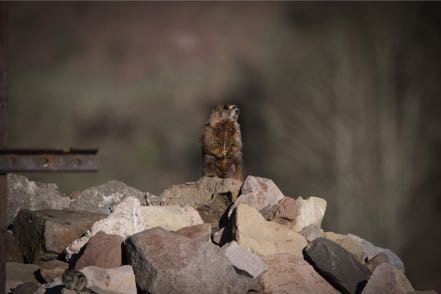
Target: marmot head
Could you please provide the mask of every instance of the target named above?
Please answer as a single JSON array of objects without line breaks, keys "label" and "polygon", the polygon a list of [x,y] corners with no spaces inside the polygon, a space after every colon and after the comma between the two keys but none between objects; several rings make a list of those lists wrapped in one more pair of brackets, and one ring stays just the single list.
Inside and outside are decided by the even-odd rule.
[{"label": "marmot head", "polygon": [[217,105],[211,112],[209,119],[209,124],[213,125],[221,121],[226,120],[237,122],[239,115],[240,111],[239,109],[236,105],[232,104],[226,104],[222,105]]}]

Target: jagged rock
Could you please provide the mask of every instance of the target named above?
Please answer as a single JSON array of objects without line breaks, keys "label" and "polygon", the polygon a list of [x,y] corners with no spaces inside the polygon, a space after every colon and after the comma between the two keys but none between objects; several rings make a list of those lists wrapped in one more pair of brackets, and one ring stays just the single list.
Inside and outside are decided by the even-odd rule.
[{"label": "jagged rock", "polygon": [[356,241],[360,243],[363,248],[364,253],[363,255],[363,259],[370,259],[382,252],[386,254],[388,257],[388,262],[394,266],[394,267],[403,272],[405,272],[405,267],[403,262],[396,253],[395,253],[389,249],[387,249],[376,246],[370,242],[360,237],[353,234],[348,234],[347,236],[351,239]]},{"label": "jagged rock", "polygon": [[90,237],[101,231],[107,234],[115,234],[120,236],[124,239],[131,235],[153,227],[162,227],[167,230],[175,231],[184,227],[203,223],[203,222],[197,211],[191,207],[169,206],[142,206],[137,198],[128,197],[115,207],[114,212],[105,218],[93,224],[86,235],[72,242],[66,250],[69,257],[78,252],[88,241]]},{"label": "jagged rock", "polygon": [[317,271],[319,273],[336,288],[344,293],[360,293],[369,278],[371,273],[367,267],[356,260],[353,255],[338,244],[325,238],[317,238],[308,245],[305,249],[305,259],[312,264]]},{"label": "jagged rock", "polygon": [[200,224],[192,226],[185,227],[176,231],[177,234],[180,235],[193,239],[194,239],[202,241],[210,241],[211,233],[211,225],[208,223],[202,223],[204,224]]},{"label": "jagged rock", "polygon": [[276,223],[277,222],[266,221],[258,211],[252,207],[245,204],[239,204],[232,217],[233,231],[233,235],[238,244],[243,247],[260,256],[271,255],[285,252],[301,257],[303,248],[307,245],[305,238],[287,226]]},{"label": "jagged rock", "polygon": [[31,264],[25,264],[13,262],[7,262],[6,265],[6,286],[5,284],[6,294],[11,289],[15,288],[19,285],[27,282],[31,282],[39,284],[39,282],[36,278],[35,274],[39,268],[37,265]]},{"label": "jagged rock", "polygon": [[6,262],[14,262],[23,263],[24,261],[22,253],[18,242],[12,232],[12,231],[7,230],[5,236],[5,242],[6,258]]},{"label": "jagged rock", "polygon": [[270,218],[266,218],[269,220],[273,220],[281,224],[285,224],[292,223],[295,221],[298,213],[298,209],[296,200],[292,198],[288,197],[284,197],[283,199],[278,202],[277,206],[276,206],[272,216]]},{"label": "jagged rock", "polygon": [[309,242],[311,242],[317,238],[322,237],[323,237],[323,233],[321,229],[315,225],[313,224],[310,225],[305,227],[300,231],[300,234]]},{"label": "jagged rock", "polygon": [[40,274],[43,279],[48,283],[52,282],[53,281],[57,278],[61,277],[66,270],[69,266],[69,264],[60,260],[51,260],[40,265]]},{"label": "jagged rock", "polygon": [[40,286],[40,285],[34,282],[27,282],[17,286],[13,291],[12,293],[15,294],[31,294],[38,290],[38,289]]},{"label": "jagged rock", "polygon": [[324,232],[324,237],[338,244],[348,251],[353,254],[356,259],[361,263],[365,263],[364,250],[363,245],[357,240],[351,238],[347,235],[331,232]]},{"label": "jagged rock", "polygon": [[95,266],[103,268],[110,268],[117,267],[122,265],[122,251],[121,246],[123,241],[122,236],[107,234],[101,231],[91,237],[86,245],[84,252],[81,256],[77,261],[75,265],[75,269],[79,270],[85,267],[90,266]]},{"label": "jagged rock", "polygon": [[229,211],[229,215],[230,217],[234,210],[239,204],[245,204],[250,206],[254,208],[259,211],[264,209],[268,209],[268,207],[275,206],[284,196],[280,189],[276,186],[272,180],[260,177],[248,176],[245,180],[241,189],[241,195],[235,202],[232,206]]},{"label": "jagged rock", "polygon": [[254,279],[259,277],[261,274],[267,270],[267,267],[260,257],[259,257],[238,245],[236,241],[231,242],[226,244],[221,248],[232,264],[236,270],[237,273],[250,277]]},{"label": "jagged rock", "polygon": [[70,204],[70,210],[83,210],[102,213],[109,214],[114,210],[115,206],[122,202],[125,199],[130,196],[138,199],[142,205],[160,205],[160,198],[149,193],[140,191],[121,182],[113,180],[99,186],[89,188],[83,191],[72,200]]},{"label": "jagged rock", "polygon": [[299,232],[305,227],[311,224],[313,224],[320,228],[326,209],[327,204],[325,200],[321,198],[317,197],[310,197],[304,200],[301,196],[296,199],[297,214],[294,223],[294,230]]},{"label": "jagged rock", "polygon": [[267,256],[263,258],[268,267],[268,269],[262,276],[260,280],[262,294],[289,293],[293,293],[314,294],[318,293],[331,294],[336,294],[340,292],[335,289],[313,269],[313,267],[303,260],[303,258],[284,253],[275,255]]},{"label": "jagged rock", "polygon": [[231,199],[226,195],[220,194],[216,194],[218,195],[213,195],[212,199],[206,204],[202,204],[198,206],[197,210],[205,223],[211,224],[212,231],[213,233],[219,229],[220,227],[224,227],[226,224],[228,219],[225,213],[228,208],[232,203]]},{"label": "jagged rock", "polygon": [[184,237],[160,228],[154,228],[136,234],[128,238],[125,243],[126,255],[129,264],[133,266],[138,287],[141,293],[198,293],[202,291],[207,294],[216,293],[246,293],[248,286],[244,279],[237,275],[232,265],[220,248],[209,242],[201,241]]},{"label": "jagged rock", "polygon": [[12,224],[16,215],[17,215],[20,209],[38,210],[47,209],[68,209],[70,202],[70,198],[60,193],[56,184],[48,184],[31,181],[23,176],[15,174],[7,174],[7,208],[6,212],[7,216],[7,225]]},{"label": "jagged rock", "polygon": [[102,219],[105,215],[82,211],[74,211],[46,209],[38,211],[20,210],[14,222],[13,230],[16,237],[19,242],[24,257],[27,262],[39,262],[48,256],[53,258],[55,256],[62,253],[64,249],[69,243],[83,235],[91,226],[96,221]]},{"label": "jagged rock", "polygon": [[235,201],[239,193],[242,182],[239,180],[229,178],[203,177],[195,182],[190,182],[179,185],[174,185],[168,188],[162,193],[160,197],[164,204],[165,205],[179,205],[183,206],[187,205],[197,209],[201,205],[208,204],[215,195],[225,195],[229,197],[231,201]]},{"label": "jagged rock", "polygon": [[405,293],[409,293],[414,291],[414,289],[402,271],[399,270],[390,264],[386,263],[382,263],[376,267],[374,271],[362,293],[365,294],[374,294]]},{"label": "jagged rock", "polygon": [[137,294],[135,275],[131,266],[129,265],[122,266],[111,268],[102,268],[94,266],[89,266],[84,268],[80,270],[85,276],[87,280],[86,288],[91,290],[98,294]]},{"label": "jagged rock", "polygon": [[381,252],[374,257],[370,259],[366,262],[366,266],[372,271],[370,272],[374,272],[375,268],[381,264],[384,263],[389,263],[389,259],[387,255],[383,252]]}]

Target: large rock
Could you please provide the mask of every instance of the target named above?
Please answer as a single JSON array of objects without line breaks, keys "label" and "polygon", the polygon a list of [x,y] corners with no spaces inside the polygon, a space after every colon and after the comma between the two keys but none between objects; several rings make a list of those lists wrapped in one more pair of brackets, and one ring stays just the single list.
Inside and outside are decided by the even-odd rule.
[{"label": "large rock", "polygon": [[361,263],[365,263],[364,248],[361,242],[352,238],[347,235],[331,232],[324,232],[324,237],[338,244],[351,253],[352,253],[355,258]]},{"label": "large rock", "polygon": [[210,202],[212,198],[218,195],[225,195],[229,197],[231,201],[235,201],[239,193],[242,182],[239,180],[229,178],[203,177],[197,181],[178,185],[174,185],[168,188],[162,193],[160,197],[164,204],[165,205],[179,205],[183,206],[187,205],[197,209],[200,205],[204,205]]},{"label": "large rock", "polygon": [[353,255],[346,250],[341,246],[334,242],[325,238],[317,238],[308,245],[305,249],[305,259],[312,264],[319,273],[335,287],[344,293],[360,293],[369,278],[371,273],[367,267],[356,260]]},{"label": "large rock", "polygon": [[268,269],[262,276],[260,280],[262,294],[273,294],[292,293],[313,294],[321,293],[328,294],[336,294],[340,292],[334,288],[313,269],[313,267],[303,260],[303,258],[284,253],[264,257],[264,261],[267,265]]},{"label": "large rock", "polygon": [[21,284],[18,286],[13,290],[13,294],[29,294],[33,293],[39,289],[40,286],[41,285],[34,282],[28,282]]},{"label": "large rock", "polygon": [[213,234],[222,227],[223,227],[227,224],[228,220],[226,213],[226,211],[232,203],[231,199],[227,195],[220,194],[214,195],[212,199],[206,204],[201,204],[197,209],[201,217],[205,223],[211,224],[212,232]]},{"label": "large rock", "polygon": [[360,243],[360,244],[363,248],[363,259],[370,259],[379,254],[379,253],[383,253],[387,255],[388,257],[388,263],[392,264],[394,267],[403,272],[405,272],[405,267],[403,262],[396,253],[395,253],[391,250],[376,246],[370,242],[360,237],[353,234],[348,234],[347,237],[351,239]]},{"label": "large rock", "polygon": [[74,268],[78,270],[88,266],[95,266],[103,268],[110,268],[117,267],[122,265],[122,247],[123,238],[118,235],[110,235],[101,231],[96,234],[90,238],[85,248],[84,252],[81,256],[77,261]]},{"label": "large rock", "polygon": [[121,182],[113,180],[99,186],[89,188],[83,191],[78,195],[75,198],[70,204],[70,210],[83,210],[108,214],[110,214],[118,204],[128,197],[133,197],[138,199],[142,205],[160,205],[160,198],[147,192],[140,191]]},{"label": "large rock", "polygon": [[7,217],[7,225],[12,224],[16,215],[17,215],[20,209],[38,210],[47,209],[68,209],[71,199],[59,192],[56,184],[48,184],[31,181],[26,178],[26,177],[14,174],[7,174],[7,209],[6,213]]},{"label": "large rock", "polygon": [[271,255],[279,253],[290,253],[301,258],[303,249],[307,244],[305,238],[289,227],[275,222],[266,221],[258,211],[252,207],[245,204],[240,204],[235,210],[232,221],[233,228],[232,228],[234,237],[238,244],[243,247],[260,256]]},{"label": "large rock", "polygon": [[203,292],[208,294],[215,293],[246,293],[248,288],[246,280],[237,274],[230,262],[219,247],[208,242],[192,239],[169,232],[161,228],[154,228],[136,234],[128,238],[125,243],[127,261],[133,266],[139,290],[143,293],[199,293]]},{"label": "large rock", "polygon": [[23,263],[24,261],[22,253],[17,240],[13,234],[12,231],[7,230],[5,234],[5,244],[6,262],[14,262]]},{"label": "large rock", "polygon": [[107,234],[115,234],[120,236],[124,239],[133,234],[155,227],[162,227],[167,230],[175,231],[181,228],[189,226],[203,223],[203,222],[197,211],[191,207],[169,206],[142,206],[137,198],[128,197],[115,207],[114,212],[105,218],[93,224],[86,235],[72,242],[66,250],[69,257],[78,252],[88,241],[90,237],[101,231]]},{"label": "large rock", "polygon": [[176,231],[177,234],[180,235],[193,239],[196,239],[202,241],[210,241],[211,235],[211,225],[208,223],[202,223],[204,224],[200,224],[192,226],[185,227]]},{"label": "large rock", "polygon": [[46,209],[38,211],[21,210],[15,219],[13,228],[14,234],[19,242],[24,257],[27,262],[39,262],[44,259],[56,256],[62,253],[67,245],[74,240],[81,237],[91,227],[93,223],[103,218],[104,215],[96,213],[81,211],[74,211]]},{"label": "large rock", "polygon": [[274,183],[272,180],[260,177],[248,176],[245,180],[241,189],[241,195],[232,206],[229,212],[230,217],[234,210],[239,204],[245,204],[250,206],[254,208],[259,211],[266,209],[272,206],[276,206],[278,202],[284,198],[283,194],[280,190]]},{"label": "large rock", "polygon": [[301,235],[305,237],[305,239],[309,242],[311,242],[316,239],[320,237],[323,237],[323,233],[321,229],[318,227],[312,224],[311,225],[304,227],[300,232]]},{"label": "large rock", "polygon": [[85,276],[87,280],[86,288],[91,290],[98,294],[135,294],[137,293],[135,277],[132,267],[129,265],[125,265],[123,266],[106,269],[94,266],[89,266],[84,268],[80,270]]},{"label": "large rock", "polygon": [[374,271],[362,293],[365,294],[386,294],[393,293],[397,294],[404,293],[402,294],[414,292],[414,289],[404,274],[393,266],[387,263],[382,263],[376,267]]},{"label": "large rock", "polygon": [[238,273],[252,278],[254,279],[259,277],[261,274],[267,270],[267,266],[262,260],[262,259],[249,251],[244,249],[234,241],[226,244],[222,247],[223,252],[228,258]]},{"label": "large rock", "polygon": [[51,260],[40,265],[40,274],[43,279],[48,283],[53,282],[56,278],[60,278],[63,274],[69,267],[69,264],[60,260]]},{"label": "large rock", "polygon": [[283,199],[279,201],[272,214],[274,214],[266,219],[271,220],[273,220],[279,223],[284,224],[288,224],[293,223],[296,219],[298,213],[298,209],[297,202],[295,199],[288,197],[284,197]]}]

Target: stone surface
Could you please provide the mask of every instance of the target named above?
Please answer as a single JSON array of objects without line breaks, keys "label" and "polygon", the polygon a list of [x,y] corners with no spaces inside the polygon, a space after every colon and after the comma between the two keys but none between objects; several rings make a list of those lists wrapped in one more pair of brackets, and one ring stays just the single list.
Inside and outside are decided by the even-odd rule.
[{"label": "stone surface", "polygon": [[271,255],[284,252],[299,256],[303,256],[302,251],[307,244],[305,238],[287,226],[276,223],[277,222],[266,221],[258,211],[252,207],[245,204],[241,204],[236,208],[232,221],[233,227],[232,229],[234,238],[239,245],[260,256]]},{"label": "stone surface", "polygon": [[101,231],[107,234],[115,234],[120,236],[124,239],[131,235],[153,227],[163,227],[164,229],[174,231],[184,227],[203,223],[203,222],[197,211],[191,207],[169,206],[142,206],[137,198],[128,197],[118,204],[112,214],[101,220],[94,223],[86,235],[72,242],[66,249],[68,257],[80,251],[83,246],[87,243],[90,237]]},{"label": "stone surface", "polygon": [[31,181],[23,176],[9,173],[7,176],[7,208],[6,212],[7,216],[7,225],[12,224],[16,215],[17,215],[20,209],[38,210],[45,209],[67,209],[71,201],[69,197],[65,196],[59,192],[56,184],[48,184]]},{"label": "stone surface", "polygon": [[395,254],[392,250],[383,248],[376,246],[370,242],[358,236],[351,234],[347,234],[348,238],[352,239],[360,243],[363,248],[364,253],[363,255],[363,259],[369,259],[373,257],[382,252],[386,254],[388,257],[388,262],[398,269],[402,271],[403,272],[405,272],[405,267],[403,262],[396,253]]},{"label": "stone surface", "polygon": [[297,216],[298,210],[297,204],[295,199],[288,197],[284,197],[283,199],[279,201],[273,213],[272,217],[268,218],[269,220],[273,220],[279,223],[284,224],[291,223],[295,221]]},{"label": "stone surface", "polygon": [[369,278],[371,273],[367,267],[356,260],[353,255],[346,250],[341,246],[334,242],[325,238],[317,238],[308,245],[305,249],[305,259],[312,264],[317,271],[319,273],[336,288],[344,293],[360,293]]},{"label": "stone surface", "polygon": [[40,286],[41,285],[34,282],[27,282],[17,286],[13,291],[12,293],[15,294],[31,294],[38,290]]},{"label": "stone surface", "polygon": [[121,236],[117,235],[111,235],[100,231],[89,239],[84,251],[80,258],[79,258],[76,263],[74,268],[78,270],[88,266],[97,266],[103,268],[110,268],[117,267],[122,265],[122,248],[121,248],[123,240]]},{"label": "stone surface", "polygon": [[222,247],[224,253],[230,261],[238,273],[252,278],[258,278],[261,274],[267,270],[267,267],[260,257],[259,257],[245,249],[244,249],[234,241],[226,244]]},{"label": "stone surface", "polygon": [[22,253],[17,240],[13,234],[12,231],[7,230],[5,236],[5,240],[6,258],[6,262],[14,262],[23,263],[24,261]]},{"label": "stone surface", "polygon": [[312,224],[320,228],[326,209],[327,203],[324,199],[317,197],[310,197],[304,200],[302,197],[298,197],[296,200],[297,213],[294,222],[294,230],[299,232],[305,227]]},{"label": "stone surface", "polygon": [[28,282],[33,282],[39,284],[38,280],[36,278],[35,274],[39,268],[37,265],[31,264],[25,264],[13,262],[6,262],[6,283],[5,288],[8,290],[15,288],[19,285]]},{"label": "stone surface", "polygon": [[84,268],[80,270],[85,276],[87,280],[86,288],[91,290],[98,294],[135,294],[137,293],[135,277],[132,267],[130,265],[118,266],[120,267],[110,268],[106,269],[94,266],[89,266]]},{"label": "stone surface", "polygon": [[202,241],[210,241],[211,235],[211,225],[208,223],[202,223],[204,224],[200,224],[192,226],[185,227],[176,231],[177,234],[180,235],[193,239],[199,240]]},{"label": "stone surface", "polygon": [[342,234],[331,232],[325,232],[324,234],[325,238],[326,238],[338,244],[351,253],[352,253],[355,258],[361,263],[365,263],[364,250],[363,246],[359,241]]},{"label": "stone surface", "polygon": [[231,216],[235,208],[240,204],[245,204],[250,206],[254,208],[259,211],[275,205],[284,198],[283,194],[280,190],[274,183],[272,180],[264,178],[252,176],[248,176],[245,180],[241,189],[241,194],[232,206],[229,211],[229,216]]},{"label": "stone surface", "polygon": [[300,234],[309,242],[311,242],[317,238],[322,237],[323,237],[323,233],[321,229],[315,225],[313,224],[310,225],[305,227],[300,231]]},{"label": "stone surface", "polygon": [[377,255],[366,262],[366,266],[372,271],[370,272],[374,272],[375,268],[381,264],[384,263],[389,263],[389,259],[387,255],[383,252],[382,252],[378,254]]},{"label": "stone surface", "polygon": [[160,197],[164,204],[165,205],[179,205],[183,206],[187,205],[197,209],[201,205],[208,204],[215,195],[225,195],[229,197],[231,201],[235,201],[239,193],[242,182],[239,180],[229,178],[203,177],[195,182],[190,182],[179,185],[174,185],[164,190]]},{"label": "stone surface", "polygon": [[310,265],[300,257],[294,256],[286,253],[268,256],[263,258],[268,267],[268,269],[262,276],[260,280],[262,294],[273,294],[292,293],[315,294],[320,293],[329,294],[340,293],[334,288],[314,270],[312,266]]},{"label": "stone surface", "polygon": [[106,214],[110,214],[118,204],[128,197],[133,197],[138,199],[142,205],[160,205],[160,198],[147,192],[140,191],[121,182],[113,180],[99,186],[89,188],[83,191],[72,200],[70,204],[70,210],[83,210],[102,213]]},{"label": "stone surface", "polygon": [[65,271],[69,266],[69,264],[60,260],[51,260],[40,265],[40,274],[43,279],[48,283],[53,281],[57,278],[61,277]]},{"label": "stone surface", "polygon": [[403,273],[390,264],[386,263],[381,263],[383,264],[378,265],[369,280],[364,289],[362,293],[365,294],[394,294],[409,293],[415,291],[411,284]]},{"label": "stone surface", "polygon": [[126,255],[129,264],[133,266],[138,286],[141,293],[199,293],[203,292],[208,294],[215,293],[246,293],[249,286],[244,278],[238,275],[228,259],[223,253],[221,249],[212,243],[188,238],[160,228],[154,228],[136,234],[128,238],[125,243]]},{"label": "stone surface", "polygon": [[206,204],[200,204],[197,209],[201,217],[205,223],[211,224],[212,232],[216,232],[220,227],[224,227],[228,220],[226,213],[226,211],[232,203],[231,199],[227,195],[221,194],[216,194],[218,195],[213,195],[212,199]]},{"label": "stone surface", "polygon": [[[64,290],[68,290],[69,289],[64,289],[63,282],[62,284],[61,278],[55,278],[52,282],[41,285],[37,291],[32,294],[55,294],[64,293],[63,289]],[[80,293],[75,292],[71,294],[85,294],[84,292],[80,292]],[[89,294],[91,293],[86,293]]]},{"label": "stone surface", "polygon": [[69,243],[85,234],[94,222],[105,217],[101,214],[82,211],[74,211],[45,209],[39,211],[21,210],[15,219],[13,228],[14,234],[19,242],[24,257],[27,262],[34,262],[38,263],[46,257],[53,257],[61,254]]}]

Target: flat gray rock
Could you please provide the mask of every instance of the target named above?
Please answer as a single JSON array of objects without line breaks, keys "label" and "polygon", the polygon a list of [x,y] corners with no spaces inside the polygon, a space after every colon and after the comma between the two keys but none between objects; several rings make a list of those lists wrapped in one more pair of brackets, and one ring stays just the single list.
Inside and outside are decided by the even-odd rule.
[{"label": "flat gray rock", "polygon": [[262,260],[261,258],[245,249],[244,249],[238,244],[234,241],[226,244],[221,248],[232,264],[235,268],[238,273],[252,278],[254,279],[258,278],[261,274],[267,270],[267,266]]},{"label": "flat gray rock", "polygon": [[49,184],[31,181],[27,177],[11,173],[7,175],[7,212],[6,210],[7,218],[7,225],[12,224],[16,215],[17,215],[20,209],[38,210],[47,209],[68,209],[71,199],[59,192],[56,184]]}]

